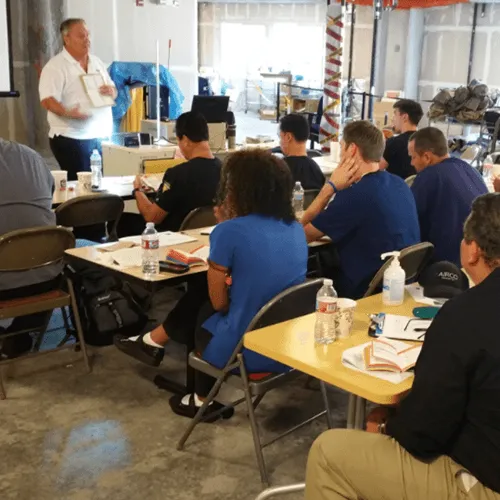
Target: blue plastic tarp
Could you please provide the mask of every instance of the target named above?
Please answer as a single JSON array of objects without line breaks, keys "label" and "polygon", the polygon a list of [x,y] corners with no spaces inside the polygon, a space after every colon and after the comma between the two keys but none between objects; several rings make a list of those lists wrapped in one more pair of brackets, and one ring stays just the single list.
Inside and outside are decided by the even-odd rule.
[{"label": "blue plastic tarp", "polygon": [[[127,112],[132,102],[130,94],[130,86],[137,86],[141,84],[145,86],[156,86],[156,64],[150,63],[122,62],[114,62],[108,69],[109,73],[117,88],[118,92],[116,104],[113,108],[113,118],[116,123],[120,123],[123,117]],[[182,112],[182,106],[184,97],[176,80],[165,66],[160,66],[160,85],[169,88],[169,119],[176,119]]]}]

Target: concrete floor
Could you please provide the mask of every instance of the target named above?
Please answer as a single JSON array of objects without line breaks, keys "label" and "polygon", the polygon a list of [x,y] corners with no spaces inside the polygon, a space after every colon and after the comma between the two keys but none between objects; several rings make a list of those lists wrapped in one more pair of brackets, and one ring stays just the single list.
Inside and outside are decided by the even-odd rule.
[{"label": "concrete floor", "polygon": [[[82,361],[74,361],[78,355],[70,350],[23,362],[7,370],[7,400],[0,402],[0,500],[101,500],[140,500],[190,500],[202,496],[204,500],[253,499],[262,489],[253,449],[253,444],[244,408],[239,406],[233,419],[212,424],[202,424],[195,430],[184,452],[176,451],[175,444],[189,421],[173,414],[168,405],[169,394],[157,389],[151,382],[158,370],[144,367],[110,347],[93,350],[93,372],[86,375]],[[305,379],[298,379],[294,385],[268,394],[257,411],[265,436],[272,436],[321,408],[320,392],[305,388]],[[303,481],[307,454],[312,442],[326,427],[324,419],[320,419],[269,447],[265,452],[273,486]],[[336,426],[345,427],[346,394],[332,390],[331,401],[336,413]],[[167,356],[160,370],[178,377],[183,375],[179,352],[173,349],[173,357]],[[220,399],[227,402],[234,394],[223,392]],[[285,497],[295,500],[301,495]]]}]

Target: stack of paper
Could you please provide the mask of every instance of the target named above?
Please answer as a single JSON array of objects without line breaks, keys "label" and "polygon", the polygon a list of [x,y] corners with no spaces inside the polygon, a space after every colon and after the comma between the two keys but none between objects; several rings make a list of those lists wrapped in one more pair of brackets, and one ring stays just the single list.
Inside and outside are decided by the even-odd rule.
[{"label": "stack of paper", "polygon": [[[159,243],[160,247],[170,246],[197,241],[196,238],[180,233],[168,231],[166,232],[159,232]],[[141,235],[135,236],[121,238],[120,241],[132,242],[138,244],[136,245],[141,245]]]}]

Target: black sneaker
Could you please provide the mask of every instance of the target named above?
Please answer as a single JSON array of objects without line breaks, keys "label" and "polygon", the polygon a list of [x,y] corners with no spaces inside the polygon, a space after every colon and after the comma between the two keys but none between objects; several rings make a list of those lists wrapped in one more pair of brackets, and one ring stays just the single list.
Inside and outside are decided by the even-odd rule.
[{"label": "black sneaker", "polygon": [[127,337],[120,335],[115,335],[113,341],[115,346],[124,353],[148,365],[156,367],[159,366],[163,359],[164,355],[164,349],[159,347],[155,347],[145,343],[142,336],[141,336],[135,340],[131,340]]},{"label": "black sneaker", "polygon": [[[170,406],[173,412],[178,415],[193,419],[200,408],[194,404],[194,394],[189,394],[189,405],[182,404],[183,395],[175,395],[170,398],[169,401]],[[205,418],[202,422],[208,423],[212,423],[220,419],[220,418],[227,419],[231,418],[234,414],[234,408],[230,407],[223,411],[222,414],[214,415],[210,415],[225,407],[216,401],[212,401],[204,413]]]}]

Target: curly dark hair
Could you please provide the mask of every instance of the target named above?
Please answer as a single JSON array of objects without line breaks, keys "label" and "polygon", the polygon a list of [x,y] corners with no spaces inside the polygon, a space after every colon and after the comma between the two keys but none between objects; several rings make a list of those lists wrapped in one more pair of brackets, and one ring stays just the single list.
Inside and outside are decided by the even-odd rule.
[{"label": "curly dark hair", "polygon": [[217,204],[223,206],[228,216],[233,217],[243,216],[254,214],[272,217],[290,223],[295,220],[295,216],[292,204],[293,179],[288,166],[284,161],[269,152],[256,149],[235,152],[227,158],[222,168],[221,177],[217,199]]}]

